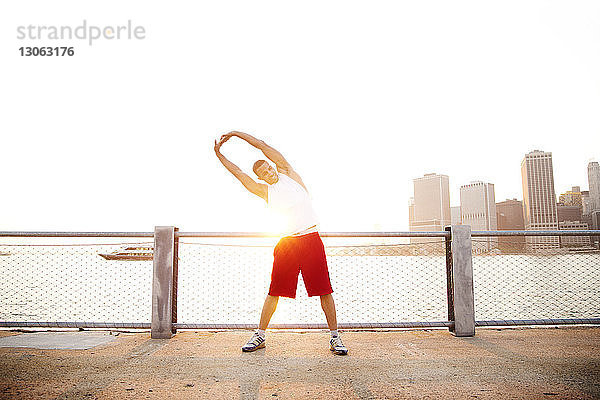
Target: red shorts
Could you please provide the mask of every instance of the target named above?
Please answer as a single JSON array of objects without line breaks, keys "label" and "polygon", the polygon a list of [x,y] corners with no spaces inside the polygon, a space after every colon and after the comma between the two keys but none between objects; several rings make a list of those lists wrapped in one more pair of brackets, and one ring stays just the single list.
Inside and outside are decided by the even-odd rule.
[{"label": "red shorts", "polygon": [[301,272],[308,296],[319,296],[329,294],[333,292],[330,281],[324,247],[318,232],[295,237],[291,236],[282,238],[274,249],[274,259],[269,295],[295,298],[299,272]]}]

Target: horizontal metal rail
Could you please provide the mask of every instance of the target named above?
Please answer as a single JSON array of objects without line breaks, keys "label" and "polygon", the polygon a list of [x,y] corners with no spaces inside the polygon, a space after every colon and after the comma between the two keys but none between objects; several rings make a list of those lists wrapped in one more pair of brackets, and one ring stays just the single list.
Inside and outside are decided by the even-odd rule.
[{"label": "horizontal metal rail", "polygon": [[[96,322],[34,322],[0,321],[0,328],[93,328],[136,329],[151,329],[151,323],[136,323]],[[496,326],[516,326],[569,325],[600,325],[600,318],[574,318],[572,319],[542,319],[512,320],[483,320],[474,322],[477,327]],[[422,322],[354,323],[338,323],[338,329],[397,329],[402,328],[406,329],[429,328],[451,328],[455,323],[451,321],[436,321],[432,322]],[[176,323],[172,325],[177,329],[256,329],[257,324],[210,324]],[[269,329],[327,329],[327,324],[271,324]]]},{"label": "horizontal metal rail", "polygon": [[[321,237],[396,237],[450,237],[450,232],[440,231],[433,232],[321,232],[319,233]],[[253,232],[177,232],[176,237],[212,237],[251,238],[274,237],[280,237],[281,234]]]},{"label": "horizontal metal rail", "polygon": [[[141,237],[150,238],[154,236],[154,232],[64,232],[50,231],[46,232],[42,231],[0,231],[0,237],[128,237],[137,238]],[[522,230],[524,231],[472,231],[470,236],[475,237],[504,236],[600,236],[600,230],[531,231]],[[355,237],[359,238],[370,237],[440,237],[447,238],[451,237],[451,233],[447,231],[415,232],[397,231],[399,232],[321,232],[319,236],[326,237]],[[281,235],[273,233],[263,232],[176,232],[176,237],[217,238],[255,238],[280,237]]]},{"label": "horizontal metal rail", "polygon": [[[66,322],[36,322],[0,321],[0,327],[7,328],[105,328],[124,328],[151,329],[151,323],[125,323],[103,322],[82,322],[78,321]],[[452,327],[455,322],[447,321],[439,321],[435,322],[408,322],[386,323],[338,323],[338,329],[368,329],[391,328],[415,328]],[[257,329],[257,324],[242,324],[174,323],[173,326],[177,329]],[[273,324],[269,325],[269,329],[328,329],[327,324],[305,324]]]},{"label": "horizontal metal rail", "polygon": [[49,321],[36,322],[4,321],[0,321],[0,328],[120,328],[149,329],[151,328],[151,323],[118,322],[83,322],[79,321],[65,322],[47,322]]},{"label": "horizontal metal rail", "polygon": [[574,324],[583,325],[600,325],[600,318],[574,318],[572,319],[538,319],[516,320],[490,320],[476,321],[476,326],[480,327],[487,326],[515,326],[538,325],[570,325]]},{"label": "horizontal metal rail", "polygon": [[[438,321],[434,322],[408,322],[386,323],[338,323],[338,329],[370,329],[393,328],[416,328],[449,327],[454,326],[454,322],[446,321]],[[172,325],[177,329],[257,329],[257,324],[202,324],[176,323]],[[328,329],[327,324],[311,324],[306,323],[302,324],[270,324],[268,329]]]},{"label": "horizontal metal rail", "polygon": [[0,237],[153,237],[155,232],[44,232],[36,231],[32,232],[12,231],[0,231]]},{"label": "horizontal metal rail", "polygon": [[[32,231],[0,231],[0,237],[153,237],[155,232],[54,232]],[[321,232],[319,236],[326,237],[450,237],[450,233],[443,231],[435,232]],[[176,232],[176,237],[216,238],[255,238],[280,237],[280,234],[264,232]]]},{"label": "horizontal metal rail", "polygon": [[526,231],[472,231],[470,236],[474,237],[505,236],[600,236],[600,230],[571,230],[549,231],[537,231],[529,230],[531,231],[524,230]]},{"label": "horizontal metal rail", "polygon": [[[153,237],[155,232],[61,232],[23,231],[0,231],[0,237]],[[321,232],[319,236],[326,237],[450,237],[450,232],[440,231],[438,232]],[[176,232],[176,237],[217,238],[255,238],[280,237],[280,234],[264,232]]]}]

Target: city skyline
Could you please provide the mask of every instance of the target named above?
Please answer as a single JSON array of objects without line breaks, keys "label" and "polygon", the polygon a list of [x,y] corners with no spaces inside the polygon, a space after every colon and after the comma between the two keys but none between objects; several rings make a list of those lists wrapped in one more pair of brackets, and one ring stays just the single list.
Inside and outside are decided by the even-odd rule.
[{"label": "city skyline", "polygon": [[[562,194],[568,194],[573,191],[574,188],[579,188],[581,192],[589,192],[589,184],[587,178],[585,181],[585,186],[579,182],[570,184],[564,184],[565,188],[568,186],[568,189],[556,190],[556,184],[555,187],[555,195],[558,200]],[[450,189],[451,193],[455,188],[460,189],[460,187],[481,181],[477,177],[473,177],[472,179],[467,182],[463,183],[459,185],[450,185]],[[460,207],[460,196],[458,196],[458,202],[454,201],[455,197],[450,196],[450,204],[451,208]],[[510,195],[506,196],[505,200],[510,200],[514,199],[523,200],[523,192],[521,191],[518,196],[514,195]],[[598,164],[598,162],[593,161],[589,161],[583,169],[587,171],[587,165],[590,163],[594,163]],[[440,172],[429,172],[423,175],[435,175]],[[493,179],[489,181],[496,187],[496,183],[494,183]],[[452,181],[452,177],[448,175],[450,183]],[[597,192],[600,193],[600,188]],[[584,189],[588,188],[588,190]]]},{"label": "city skyline", "polygon": [[[597,219],[600,209],[600,167],[597,162],[592,161],[588,163],[588,179],[585,183],[592,188],[591,198],[588,191],[581,189],[582,185],[575,185],[561,193],[557,192],[554,183],[554,167],[552,161],[552,152],[534,150],[525,154],[521,164],[522,190],[519,202],[523,205],[524,229],[535,229],[558,229],[561,222],[564,230],[568,223],[572,223],[572,229],[583,229],[585,224],[591,229],[598,224],[593,218]],[[481,181],[473,180],[468,184],[460,185],[460,196],[458,205],[449,198],[451,223],[467,223],[479,230],[496,230],[489,228],[497,224],[497,214],[476,203],[480,202],[485,203],[488,196],[494,197],[495,187],[494,183],[485,183]],[[409,230],[413,231],[415,200],[414,196],[409,198]],[[435,173],[428,173],[420,178],[414,178],[415,186],[417,181],[437,176],[444,176],[447,182],[450,180],[448,176]],[[493,208],[502,203],[517,201],[518,196],[511,199],[507,198],[504,202],[496,202],[495,197]],[[470,196],[467,204],[462,197]],[[586,213],[586,205],[592,212]],[[528,192],[536,190],[535,195]],[[493,222],[489,217],[493,214]],[[475,194],[480,189],[482,193]],[[534,208],[536,216],[532,213]]]},{"label": "city skyline", "polygon": [[[413,179],[415,196],[409,198],[409,231],[441,231],[448,225],[469,225],[473,231],[515,230],[534,231],[593,230],[599,229],[600,209],[600,165],[594,161],[588,164],[588,185],[592,191],[581,190],[581,185],[573,186],[558,196],[555,187],[553,153],[534,149],[522,157],[521,165],[522,200],[508,199],[497,203],[495,197],[495,186],[492,182],[474,181],[460,186],[460,206],[450,206],[449,189],[449,176],[430,172],[422,177]],[[562,237],[556,236],[527,236],[518,238],[490,237],[482,241],[475,252],[488,252],[492,251],[511,252],[525,248],[536,251],[543,251],[561,248],[583,248],[597,247],[598,241],[595,237],[585,236]],[[450,216],[450,223],[443,218],[445,208]],[[410,243],[421,243],[425,240],[412,238]]]},{"label": "city skyline", "polygon": [[[557,190],[555,185],[556,196],[558,200],[562,194],[567,194],[573,190],[574,188],[579,187],[581,192],[589,192],[589,186],[588,179],[584,180],[585,185],[580,182],[567,183],[563,184],[564,189]],[[454,187],[460,189],[461,185],[462,186],[470,184],[474,182],[479,182],[480,180],[474,176],[472,179],[467,182],[463,183],[459,185],[451,185],[451,193]],[[521,191],[518,196],[514,195],[508,195],[502,196],[507,200],[516,199],[523,200],[523,192]],[[460,199],[457,203],[452,201],[455,199],[451,195],[450,200],[451,207],[460,207]],[[589,159],[586,165],[581,169],[587,171],[587,168],[590,163],[594,163],[598,164],[598,162]],[[496,185],[491,178],[490,183]],[[451,176],[449,176],[451,182],[452,181]],[[598,192],[600,193],[600,188]],[[600,199],[599,202],[600,205]]]}]

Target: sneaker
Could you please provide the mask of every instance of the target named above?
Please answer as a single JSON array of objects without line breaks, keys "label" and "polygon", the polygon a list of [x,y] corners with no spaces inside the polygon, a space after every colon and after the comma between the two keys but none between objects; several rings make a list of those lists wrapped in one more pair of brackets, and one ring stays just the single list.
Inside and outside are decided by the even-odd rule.
[{"label": "sneaker", "polygon": [[245,352],[252,352],[258,349],[266,347],[265,346],[265,338],[261,337],[258,333],[254,333],[250,340],[243,346],[242,347],[242,351]]},{"label": "sneaker", "polygon": [[348,350],[343,344],[340,336],[336,336],[338,337],[332,338],[330,340],[330,350],[336,354],[339,355],[346,355],[348,352]]}]

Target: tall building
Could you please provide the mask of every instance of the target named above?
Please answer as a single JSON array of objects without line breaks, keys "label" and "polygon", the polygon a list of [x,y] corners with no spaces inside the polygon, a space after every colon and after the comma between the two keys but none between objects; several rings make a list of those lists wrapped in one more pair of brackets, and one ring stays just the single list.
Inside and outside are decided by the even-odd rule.
[{"label": "tall building", "polygon": [[[521,169],[523,192],[523,211],[525,227],[526,230],[558,230],[557,207],[556,197],[554,185],[552,153],[536,150],[526,154],[521,164]],[[532,237],[530,236],[526,238],[527,247],[531,249],[539,249],[558,248],[560,239],[556,236]]]},{"label": "tall building", "polygon": [[[592,218],[592,204],[590,196],[588,191],[582,191],[582,222],[587,224],[589,230],[594,229],[594,224]],[[590,237],[590,243],[593,243],[597,241],[597,237]]]},{"label": "tall building", "polygon": [[[449,179],[447,175],[431,174],[425,174],[425,176],[413,179],[414,189],[413,205],[409,205],[409,216],[412,212],[413,220],[409,219],[409,225],[410,231],[443,231],[445,227],[451,224],[450,202],[449,195]],[[440,238],[411,238],[411,243],[421,243],[425,242],[438,241]]]},{"label": "tall building", "polygon": [[564,206],[577,206],[582,207],[582,193],[579,186],[573,186],[571,191],[568,191],[559,195],[559,203]]},{"label": "tall building", "polygon": [[[497,230],[497,222],[495,196],[494,185],[490,183],[486,183],[477,181],[460,187],[460,198],[461,220],[464,225],[470,225],[472,230],[477,231],[488,231]],[[487,238],[484,246],[474,246],[475,250],[488,251],[497,246],[497,237]]]},{"label": "tall building", "polygon": [[600,210],[600,166],[598,162],[590,162],[588,165],[588,174],[589,192],[591,211]]},{"label": "tall building", "polygon": [[582,214],[585,216],[590,215],[592,210],[591,197],[590,199],[589,191],[582,191]]},{"label": "tall building", "polygon": [[[525,230],[523,214],[523,202],[516,199],[508,199],[504,201],[496,204],[497,222],[497,229],[500,230],[506,231]],[[518,253],[523,251],[525,246],[525,238],[521,236],[502,236],[498,238],[498,248],[504,253]]]},{"label": "tall building", "polygon": [[[600,166],[598,162],[590,162],[588,165],[589,200],[589,213],[590,229],[596,230],[600,230]],[[600,246],[600,238],[596,236],[591,239],[598,246]]]}]

